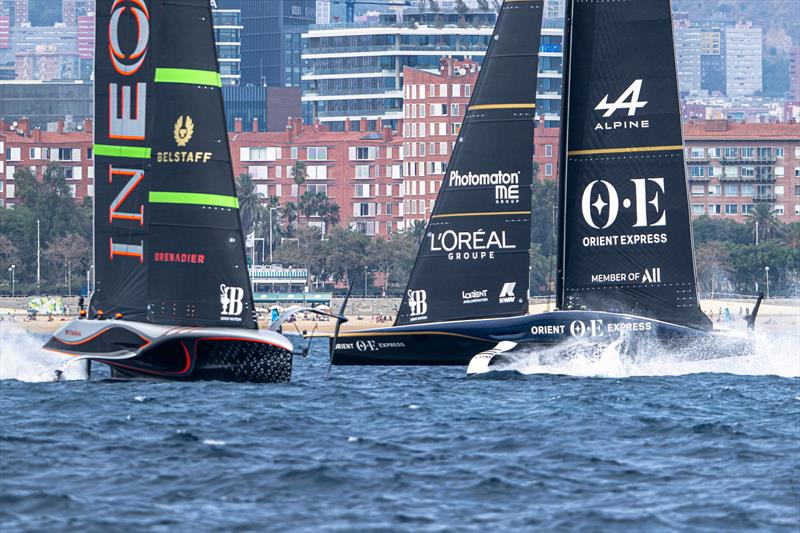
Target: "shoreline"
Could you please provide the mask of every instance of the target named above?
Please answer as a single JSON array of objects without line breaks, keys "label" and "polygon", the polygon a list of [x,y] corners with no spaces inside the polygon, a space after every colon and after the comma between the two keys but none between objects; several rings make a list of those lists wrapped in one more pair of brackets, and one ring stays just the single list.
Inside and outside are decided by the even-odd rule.
[{"label": "shoreline", "polygon": [[[800,300],[792,300],[763,301],[756,325],[762,325],[770,331],[780,328],[793,327],[800,333]],[[51,322],[46,316],[39,316],[34,321],[26,320],[27,311],[18,309],[0,308],[0,325],[10,324],[32,333],[52,333],[70,321],[73,317],[54,316]],[[707,313],[712,312],[715,325],[736,329],[744,329],[745,324],[739,313],[739,309],[750,309],[755,302],[738,300],[701,300],[701,308]],[[315,335],[329,335],[333,333],[336,320],[314,320],[301,318],[284,326],[284,331],[289,334],[306,332],[310,334],[313,330]],[[389,321],[381,322],[370,316],[348,316],[349,321],[342,326],[342,332],[391,326],[394,320],[393,316]],[[549,306],[545,303],[537,303],[529,306],[529,313],[533,314],[546,312]],[[732,319],[728,322],[717,322],[718,313],[725,308],[729,309]],[[267,329],[270,323],[259,320],[259,329]],[[9,320],[9,313],[14,314],[16,320]]]}]

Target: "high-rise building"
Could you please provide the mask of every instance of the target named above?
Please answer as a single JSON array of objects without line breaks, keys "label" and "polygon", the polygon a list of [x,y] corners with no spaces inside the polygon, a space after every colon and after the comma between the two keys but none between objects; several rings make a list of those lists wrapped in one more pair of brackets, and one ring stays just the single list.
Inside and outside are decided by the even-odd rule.
[{"label": "high-rise building", "polygon": [[301,36],[315,20],[316,0],[237,0],[240,4],[242,12],[242,58],[241,67],[242,83],[247,84],[287,87],[300,87],[302,67],[301,58]]},{"label": "high-rise building", "polygon": [[243,29],[241,7],[218,7],[227,5],[221,2],[217,2],[217,8],[212,10],[214,34],[222,81],[223,85],[239,85],[241,78],[241,57],[242,33]]},{"label": "high-rise building", "polygon": [[9,49],[11,45],[10,44],[10,21],[9,17],[0,14],[0,50]]},{"label": "high-rise building", "polygon": [[62,0],[62,21],[65,25],[70,26],[77,26],[77,19],[76,0]]},{"label": "high-rise building", "polygon": [[18,27],[29,23],[29,0],[0,0],[0,14],[4,14],[9,17],[11,25],[12,26]]},{"label": "high-rise building", "polygon": [[753,27],[749,22],[736,24],[736,26],[725,28],[725,51],[726,95],[733,98],[750,96],[761,91],[763,87],[762,82],[762,30],[758,27]]},{"label": "high-rise building", "polygon": [[[304,47],[303,54],[304,65],[303,86],[304,117],[308,123],[316,119],[336,130],[342,130],[345,120],[356,122],[366,117],[371,128],[377,119],[396,128],[402,113],[403,68],[406,66],[435,73],[439,72],[439,63],[442,58],[482,60],[496,19],[496,12],[472,10],[465,25],[456,11],[434,12],[406,9],[401,20],[395,12],[381,14],[376,22],[347,24],[343,23],[310,28],[303,36]],[[563,26],[563,20],[547,20],[543,25],[539,64],[539,86],[537,92],[537,109],[550,126],[558,123],[560,108]]]},{"label": "high-rise building", "polygon": [[789,96],[790,100],[796,104],[800,105],[800,46],[793,46],[790,52],[790,85]]},{"label": "high-rise building", "polygon": [[545,0],[544,5],[544,18],[563,18],[565,9],[565,0]]}]

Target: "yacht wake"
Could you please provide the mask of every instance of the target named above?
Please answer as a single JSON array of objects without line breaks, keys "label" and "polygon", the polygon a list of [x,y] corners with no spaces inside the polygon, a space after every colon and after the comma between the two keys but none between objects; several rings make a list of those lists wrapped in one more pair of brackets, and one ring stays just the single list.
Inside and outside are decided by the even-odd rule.
[{"label": "yacht wake", "polygon": [[626,351],[626,341],[624,337],[610,344],[596,344],[584,341],[577,341],[543,350],[515,351],[505,364],[489,367],[497,371],[515,371],[524,375],[541,374],[554,374],[587,377],[605,377],[616,378],[638,376],[664,376],[700,373],[727,373],[741,375],[774,375],[784,377],[800,377],[800,333],[795,331],[782,334],[768,333],[756,334],[754,354],[748,355],[731,353],[729,357],[710,359],[692,359],[691,353],[702,354],[705,346],[695,345],[680,353],[673,352],[655,344],[651,346],[639,346],[635,355]]},{"label": "yacht wake", "polygon": [[[70,358],[42,349],[43,339],[13,324],[5,322],[0,322],[0,380],[12,379],[29,382],[49,382],[56,381],[56,371],[63,368],[64,363]],[[88,379],[88,365],[84,360],[68,366],[60,377],[61,380],[77,380]]]}]

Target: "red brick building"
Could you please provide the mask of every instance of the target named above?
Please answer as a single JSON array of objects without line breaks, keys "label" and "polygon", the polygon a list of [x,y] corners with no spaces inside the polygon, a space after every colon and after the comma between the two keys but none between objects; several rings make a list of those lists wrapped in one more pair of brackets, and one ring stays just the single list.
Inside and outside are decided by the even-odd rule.
[{"label": "red brick building", "polygon": [[[258,124],[253,125],[253,132],[242,132],[241,121],[237,120],[234,133],[229,134],[235,174],[247,173],[253,176],[257,191],[266,198],[276,196],[280,203],[297,202],[300,196],[307,191],[324,193],[340,207],[340,222],[369,235],[386,235],[402,228],[403,214],[402,207],[401,138],[388,127],[372,132],[366,131],[366,119],[359,126],[359,131],[352,131],[348,121],[343,132],[331,132],[318,124],[305,126],[299,118],[291,121],[283,132],[258,132]],[[306,164],[307,180],[301,185],[297,185],[292,176],[292,168],[298,160]],[[321,226],[321,222],[313,218],[308,221],[301,218],[300,223]]]},{"label": "red brick building", "polygon": [[14,174],[18,168],[28,167],[41,179],[46,166],[51,163],[57,163],[64,167],[67,182],[74,196],[78,199],[94,195],[94,171],[92,149],[92,121],[86,121],[82,126],[83,131],[65,132],[63,122],[59,122],[58,130],[54,132],[43,131],[39,129],[30,129],[26,119],[20,119],[15,126],[0,120],[0,207],[11,207],[18,202]]},{"label": "red brick building", "polygon": [[767,202],[773,204],[782,222],[800,221],[800,124],[794,123],[764,124],[752,123],[735,123],[724,120],[685,123],[684,127],[690,198],[693,216],[705,215],[727,217],[741,222],[756,202]]},{"label": "red brick building", "polygon": [[[439,188],[474,87],[478,76],[479,64],[468,60],[462,61],[446,58],[441,61],[440,72],[433,73],[408,67],[404,67],[404,117],[402,125],[404,153],[403,163],[404,185],[404,209],[406,221],[426,220],[432,211]],[[539,164],[538,179],[556,179],[558,171],[558,154],[559,132],[558,128],[545,128],[543,118],[537,125],[534,138],[534,160]]]}]

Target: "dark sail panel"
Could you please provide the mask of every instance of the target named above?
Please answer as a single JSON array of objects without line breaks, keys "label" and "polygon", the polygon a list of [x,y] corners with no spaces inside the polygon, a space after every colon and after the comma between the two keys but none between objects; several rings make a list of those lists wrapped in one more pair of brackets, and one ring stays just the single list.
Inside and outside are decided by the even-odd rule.
[{"label": "dark sail panel", "polygon": [[529,271],[531,188],[536,85],[543,0],[506,0],[502,7],[457,141],[448,166],[396,320],[397,325],[466,319],[526,314]]},{"label": "dark sail panel", "polygon": [[224,116],[220,77],[215,48],[209,0],[183,0],[179,2],[164,2],[157,40],[158,56],[154,88],[157,109],[152,136],[152,174],[148,199],[150,247],[146,257],[150,275],[148,288],[149,320],[154,323],[201,326],[230,326],[252,328],[256,325]]},{"label": "dark sail panel", "polygon": [[568,86],[567,151],[566,176],[562,176],[563,224],[560,264],[563,277],[558,301],[564,309],[584,308],[639,314],[679,324],[706,329],[711,323],[699,309],[693,255],[669,0],[573,0]]},{"label": "dark sail panel", "polygon": [[151,175],[151,129],[153,118],[153,80],[155,68],[155,53],[153,47],[153,21],[158,19],[160,8],[142,0],[97,0],[95,71],[95,274],[96,284],[90,307],[92,314],[102,311],[107,317],[121,313],[127,319],[144,320],[146,316],[148,267],[146,253],[149,248],[148,223],[150,214],[147,204]]}]

